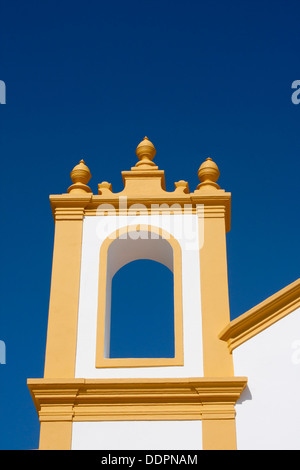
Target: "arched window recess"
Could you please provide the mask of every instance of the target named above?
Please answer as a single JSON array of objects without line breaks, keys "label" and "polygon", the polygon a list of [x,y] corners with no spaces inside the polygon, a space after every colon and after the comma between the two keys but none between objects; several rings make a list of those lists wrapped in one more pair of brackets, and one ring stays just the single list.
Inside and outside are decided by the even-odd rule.
[{"label": "arched window recess", "polygon": [[[100,253],[97,330],[96,359],[96,367],[100,368],[107,367],[146,367],[183,365],[182,283],[181,250],[179,242],[167,232],[157,227],[149,226],[127,226],[109,235],[101,245]],[[167,357],[156,357],[155,353],[150,357],[111,357],[111,311],[112,279],[116,273],[129,263],[138,260],[151,260],[163,264],[173,273],[173,300],[174,304],[173,335],[174,346],[172,356],[169,352]],[[125,304],[122,313],[126,319],[126,306]],[[134,283],[134,278],[127,281]],[[151,289],[149,285],[149,295],[151,295]]]}]

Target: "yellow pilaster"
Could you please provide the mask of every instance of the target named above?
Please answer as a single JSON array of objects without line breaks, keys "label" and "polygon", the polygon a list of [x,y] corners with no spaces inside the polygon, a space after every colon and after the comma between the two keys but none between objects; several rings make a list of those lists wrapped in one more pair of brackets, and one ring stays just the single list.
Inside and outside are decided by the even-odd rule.
[{"label": "yellow pilaster", "polygon": [[72,428],[72,421],[45,421],[41,422],[40,429],[40,435],[39,450],[71,450]]},{"label": "yellow pilaster", "polygon": [[203,335],[203,350],[204,372],[204,376],[231,376],[234,374],[233,369],[233,360],[226,343],[219,339],[219,333],[230,321],[228,290],[226,244],[225,215],[225,208],[221,205],[208,206],[204,205],[198,210],[199,224],[204,224],[204,228],[201,232],[204,236],[203,244],[200,250],[200,268],[202,315]]},{"label": "yellow pilaster", "polygon": [[[192,196],[193,201],[196,205],[199,225],[200,261],[201,300],[202,314],[203,342],[203,359],[204,377],[234,377],[233,360],[226,343],[219,338],[219,333],[230,321],[227,269],[226,233],[230,228],[230,194],[221,189],[216,182],[219,176],[219,171],[217,166],[211,159],[207,159],[197,172],[201,182]],[[234,406],[232,406],[230,412],[225,415],[209,412],[203,415],[203,449],[236,449],[235,413]]]},{"label": "yellow pilaster", "polygon": [[[55,225],[55,231],[52,272],[46,350],[44,377],[51,378],[74,378],[77,329],[81,254],[83,215],[84,207],[87,197],[60,201],[60,203],[65,205],[54,209]],[[53,205],[59,201],[52,201]]]},{"label": "yellow pilaster", "polygon": [[236,430],[235,419],[234,417],[230,419],[202,419],[203,450],[236,450]]}]

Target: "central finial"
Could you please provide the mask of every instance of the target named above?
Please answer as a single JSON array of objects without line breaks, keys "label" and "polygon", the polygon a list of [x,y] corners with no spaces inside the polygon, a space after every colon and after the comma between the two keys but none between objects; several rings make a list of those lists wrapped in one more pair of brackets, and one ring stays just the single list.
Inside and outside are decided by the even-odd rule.
[{"label": "central finial", "polygon": [[150,141],[146,135],[141,143],[137,146],[136,150],[136,154],[139,160],[135,166],[140,168],[138,169],[152,169],[155,165],[152,161],[156,153],[156,150],[154,146]]}]

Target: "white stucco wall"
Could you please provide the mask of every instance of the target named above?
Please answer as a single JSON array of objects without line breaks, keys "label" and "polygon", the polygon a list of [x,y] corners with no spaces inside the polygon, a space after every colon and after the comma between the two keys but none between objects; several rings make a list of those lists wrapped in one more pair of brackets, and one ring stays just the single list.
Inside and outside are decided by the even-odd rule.
[{"label": "white stucco wall", "polygon": [[[201,309],[200,286],[199,247],[198,216],[194,214],[177,214],[175,215],[141,215],[137,217],[115,216],[92,216],[84,218],[83,229],[82,256],[78,322],[78,329],[75,378],[118,378],[199,377],[203,376]],[[180,244],[182,253],[182,284],[183,306],[184,356],[184,366],[123,368],[111,368],[99,369],[95,368],[96,335],[98,300],[99,253],[101,245],[108,235],[118,228],[136,224],[144,224],[162,228],[175,237]]]},{"label": "white stucco wall", "polygon": [[235,375],[248,377],[248,386],[236,406],[237,443],[238,449],[263,450],[287,450],[300,449],[300,308],[288,315],[237,348],[233,352]]},{"label": "white stucco wall", "polygon": [[194,421],[129,421],[97,422],[74,422],[72,432],[72,450],[202,450],[202,425],[201,421],[196,420]]}]

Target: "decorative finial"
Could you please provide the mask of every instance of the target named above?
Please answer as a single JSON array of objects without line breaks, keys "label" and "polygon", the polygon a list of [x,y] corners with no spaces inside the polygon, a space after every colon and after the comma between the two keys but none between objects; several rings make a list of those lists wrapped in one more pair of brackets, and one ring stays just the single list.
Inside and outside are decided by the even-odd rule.
[{"label": "decorative finial", "polygon": [[98,193],[99,195],[103,195],[107,194],[111,195],[112,191],[112,184],[108,182],[104,181],[103,182],[98,184]]},{"label": "decorative finial", "polygon": [[68,189],[68,192],[91,192],[91,190],[87,184],[91,178],[91,174],[89,169],[86,165],[83,159],[81,160],[80,160],[79,164],[75,166],[71,172],[70,176],[73,183]]},{"label": "decorative finial", "polygon": [[219,179],[220,173],[218,167],[214,161],[209,157],[208,157],[205,162],[202,163],[198,171],[198,176],[201,183],[198,185],[197,189],[211,189],[213,188],[218,189],[220,188],[218,184],[215,182]]},{"label": "decorative finial", "polygon": [[188,182],[184,181],[185,180],[181,180],[177,182],[175,182],[175,189],[178,193],[179,192],[186,194],[189,194],[189,187]]},{"label": "decorative finial", "polygon": [[142,142],[137,146],[136,150],[136,154],[139,160],[140,161],[136,163],[135,167],[139,167],[139,169],[152,169],[155,165],[152,161],[156,153],[156,150],[153,144],[149,140],[146,136],[145,136]]}]

